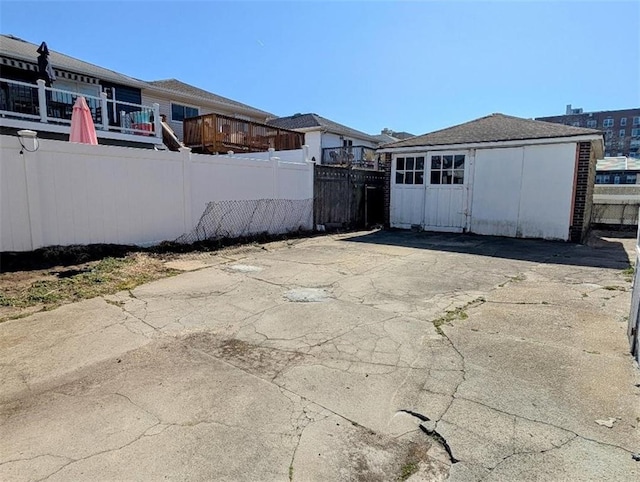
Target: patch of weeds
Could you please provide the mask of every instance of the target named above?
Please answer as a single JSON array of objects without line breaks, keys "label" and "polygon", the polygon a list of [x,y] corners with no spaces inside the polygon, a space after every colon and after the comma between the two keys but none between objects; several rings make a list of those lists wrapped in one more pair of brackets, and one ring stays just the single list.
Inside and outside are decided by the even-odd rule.
[{"label": "patch of weeds", "polygon": [[498,287],[502,287],[506,286],[509,282],[520,282],[525,280],[527,278],[521,273],[520,273],[515,276],[509,276],[507,280],[502,283],[498,285]]},{"label": "patch of weeds", "polygon": [[[149,256],[138,253],[121,258],[107,257],[97,262],[90,267],[73,275],[60,278],[36,280],[21,290],[8,294],[0,294],[0,306],[22,309],[34,306],[40,306],[43,312],[64,304],[132,289],[141,284],[161,278],[178,274],[179,271],[166,268],[162,262]],[[112,305],[120,302],[113,301]]]},{"label": "patch of weeds", "polygon": [[407,463],[402,466],[400,475],[399,480],[401,481],[405,481],[410,477],[417,472],[419,468],[418,464],[414,462],[409,462],[411,463]]},{"label": "patch of weeds", "polygon": [[588,297],[588,294],[583,292],[581,295],[583,299],[584,298]]},{"label": "patch of weeds", "polygon": [[466,311],[468,309],[483,303],[486,301],[484,297],[480,297],[463,306],[452,310],[447,310],[439,319],[431,320],[438,334],[444,337],[444,333],[441,327],[445,324],[449,324],[456,320],[465,320],[469,317]]},{"label": "patch of weeds", "polygon": [[625,287],[612,285],[607,285],[609,286],[604,286],[603,289],[610,291],[627,291],[627,289]]},{"label": "patch of weeds", "polygon": [[293,465],[290,465],[289,468],[289,480],[290,482],[293,481],[293,476],[294,470]]},{"label": "patch of weeds", "polygon": [[635,273],[635,268],[633,265],[629,265],[628,267],[624,269],[621,273],[626,281],[631,282]]}]

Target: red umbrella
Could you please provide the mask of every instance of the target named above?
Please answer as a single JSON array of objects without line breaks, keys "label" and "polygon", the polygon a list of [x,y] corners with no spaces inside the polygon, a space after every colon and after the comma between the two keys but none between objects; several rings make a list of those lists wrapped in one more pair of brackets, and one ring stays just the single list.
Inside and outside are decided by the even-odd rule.
[{"label": "red umbrella", "polygon": [[96,145],[98,144],[96,132],[91,113],[84,97],[79,96],[74,104],[71,122],[71,128],[69,141],[72,142]]}]

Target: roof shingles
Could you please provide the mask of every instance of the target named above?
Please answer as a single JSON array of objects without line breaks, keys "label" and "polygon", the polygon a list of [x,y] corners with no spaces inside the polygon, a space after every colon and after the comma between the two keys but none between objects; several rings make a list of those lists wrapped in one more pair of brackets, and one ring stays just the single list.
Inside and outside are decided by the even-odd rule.
[{"label": "roof shingles", "polygon": [[323,128],[330,132],[355,138],[369,141],[377,144],[379,141],[376,137],[327,119],[314,113],[308,113],[306,114],[296,114],[291,116],[272,119],[266,123],[273,126],[292,130],[317,127]]},{"label": "roof shingles", "polygon": [[597,135],[602,133],[597,130],[563,125],[515,117],[496,113],[468,122],[401,141],[385,145],[384,148],[393,148],[427,146],[448,145],[491,142],[537,139],[578,136],[583,135]]}]

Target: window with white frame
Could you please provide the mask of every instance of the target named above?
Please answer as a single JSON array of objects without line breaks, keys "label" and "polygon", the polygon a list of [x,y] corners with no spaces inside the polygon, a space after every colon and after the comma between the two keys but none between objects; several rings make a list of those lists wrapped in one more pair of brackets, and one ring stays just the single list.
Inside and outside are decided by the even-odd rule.
[{"label": "window with white frame", "polygon": [[575,127],[580,127],[581,124],[580,121],[573,121],[571,125]]},{"label": "window with white frame", "polygon": [[637,126],[640,125],[640,116],[634,116],[633,119],[633,126]]},{"label": "window with white frame", "polygon": [[464,182],[465,155],[459,154],[441,155],[439,154],[430,156],[430,185],[459,184],[463,184]]},{"label": "window with white frame", "polygon": [[415,184],[420,185],[424,184],[424,164],[425,160],[424,156],[408,156],[406,157],[400,157],[396,158],[396,179],[395,177],[396,184],[415,185]]},{"label": "window with white frame", "polygon": [[595,120],[588,120],[587,123],[587,127],[590,128],[596,128],[597,126],[597,121]]},{"label": "window with white frame", "polygon": [[624,138],[626,135],[626,130],[624,129],[620,129],[619,132],[619,136],[620,138]]},{"label": "window with white frame", "polygon": [[174,103],[171,103],[171,120],[182,122],[185,118],[196,117],[199,115],[199,109],[197,108],[183,105]]},{"label": "window with white frame", "polygon": [[635,128],[631,130],[631,136],[634,137],[640,137],[640,128]]},{"label": "window with white frame", "polygon": [[621,127],[625,127],[627,123],[627,119],[628,118],[624,117],[620,119],[620,125]]},{"label": "window with white frame", "polygon": [[608,118],[603,121],[603,127],[606,128],[613,127],[614,125],[614,121],[612,118]]}]

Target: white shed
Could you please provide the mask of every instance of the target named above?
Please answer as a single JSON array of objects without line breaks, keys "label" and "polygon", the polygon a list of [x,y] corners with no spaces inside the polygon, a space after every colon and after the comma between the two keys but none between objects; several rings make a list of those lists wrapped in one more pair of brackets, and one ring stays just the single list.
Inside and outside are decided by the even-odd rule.
[{"label": "white shed", "polygon": [[421,228],[429,231],[470,232],[487,235],[581,241],[589,225],[596,160],[603,152],[603,134],[596,130],[518,118],[501,114],[494,114],[449,128],[386,145],[382,150],[390,161],[389,225],[398,228]]}]

